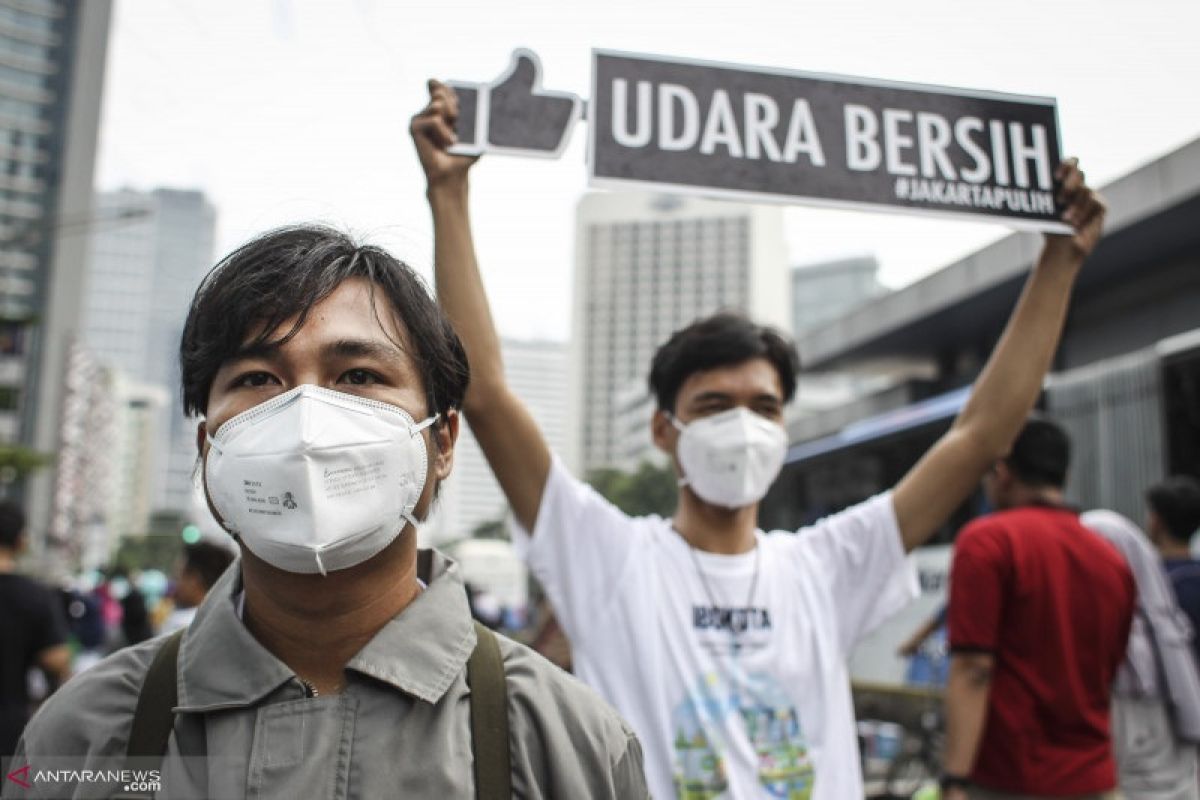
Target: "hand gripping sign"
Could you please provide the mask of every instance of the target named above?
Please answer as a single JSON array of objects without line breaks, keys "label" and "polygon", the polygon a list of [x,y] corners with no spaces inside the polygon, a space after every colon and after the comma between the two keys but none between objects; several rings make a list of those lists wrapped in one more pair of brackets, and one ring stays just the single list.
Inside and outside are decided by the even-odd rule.
[{"label": "hand gripping sign", "polygon": [[[739,199],[919,213],[1002,221],[1014,227],[1063,232],[1070,229],[1059,220],[1053,172],[1062,157],[1054,99],[593,50],[588,142],[589,179],[593,186],[706,194]],[[582,102],[576,95],[540,89],[540,63],[531,51],[517,50],[509,70],[492,84],[453,84],[460,95],[459,152],[474,154],[490,151],[555,157],[565,148],[573,124],[581,118]]]}]

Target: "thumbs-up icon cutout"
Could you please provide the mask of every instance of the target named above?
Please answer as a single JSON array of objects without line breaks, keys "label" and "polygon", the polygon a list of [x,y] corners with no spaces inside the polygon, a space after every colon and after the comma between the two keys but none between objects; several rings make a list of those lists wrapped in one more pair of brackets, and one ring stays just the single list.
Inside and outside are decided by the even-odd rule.
[{"label": "thumbs-up icon cutout", "polygon": [[575,125],[582,117],[583,100],[573,93],[544,91],[541,87],[541,63],[536,54],[527,49],[516,49],[506,72],[490,84],[450,82],[458,95],[459,114],[455,129],[460,143],[450,148],[452,152],[471,155],[489,152],[557,158],[565,148]]}]

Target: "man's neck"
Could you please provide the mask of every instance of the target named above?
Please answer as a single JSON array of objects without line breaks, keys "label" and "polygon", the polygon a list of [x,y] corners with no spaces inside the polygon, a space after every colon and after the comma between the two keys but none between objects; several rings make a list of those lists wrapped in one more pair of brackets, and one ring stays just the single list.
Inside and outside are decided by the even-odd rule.
[{"label": "man's neck", "polygon": [[0,574],[16,572],[16,560],[14,554],[9,550],[0,547]]},{"label": "man's neck", "polygon": [[416,572],[415,535],[403,533],[389,547],[363,564],[324,576],[289,573],[270,566],[243,549],[243,580],[245,592],[245,624],[258,641],[321,694],[333,694],[344,688],[344,666],[393,618],[415,599],[420,590]]},{"label": "man's neck", "polygon": [[673,519],[673,526],[693,548],[706,552],[731,555],[748,552],[754,549],[756,541],[758,503],[732,510],[712,505],[701,500],[685,486],[679,493],[679,504]]},{"label": "man's neck", "polygon": [[1185,543],[1170,540],[1159,543],[1159,550],[1163,559],[1168,560],[1190,560],[1192,557],[1189,545]]},{"label": "man's neck", "polygon": [[1006,507],[1011,508],[1018,508],[1028,506],[1068,507],[1062,490],[1054,487],[1035,487],[1019,486],[1014,489],[1012,500]]}]

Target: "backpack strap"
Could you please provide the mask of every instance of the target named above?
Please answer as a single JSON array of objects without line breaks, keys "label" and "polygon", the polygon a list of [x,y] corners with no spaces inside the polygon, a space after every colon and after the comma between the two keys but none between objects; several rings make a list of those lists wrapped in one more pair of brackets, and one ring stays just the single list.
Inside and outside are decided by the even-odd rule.
[{"label": "backpack strap", "polygon": [[[138,698],[126,750],[127,767],[132,770],[145,770],[150,760],[156,758],[161,776],[161,762],[165,755],[174,723],[174,709],[177,703],[177,662],[180,643],[185,629],[181,629],[166,640],[155,655],[144,679]],[[145,800],[154,796],[154,791],[124,791],[113,796],[115,800]]]},{"label": "backpack strap", "polygon": [[[508,700],[503,660],[496,637],[489,629],[475,622],[477,642],[467,664],[467,682],[470,689],[470,724],[477,800],[509,800],[511,796],[511,759],[509,743]],[[127,763],[137,759],[164,758],[174,723],[174,708],[177,703],[177,665],[179,648],[184,630],[180,630],[165,641],[151,662],[139,694],[126,751]],[[127,791],[114,795],[112,800],[149,800],[155,793]]]},{"label": "backpack strap", "polygon": [[470,709],[472,748],[474,756],[474,772],[477,800],[510,800],[512,796],[511,785],[511,762],[508,715],[508,698],[503,661],[497,638],[493,632],[476,621],[477,643],[467,663],[467,682],[470,689]]}]

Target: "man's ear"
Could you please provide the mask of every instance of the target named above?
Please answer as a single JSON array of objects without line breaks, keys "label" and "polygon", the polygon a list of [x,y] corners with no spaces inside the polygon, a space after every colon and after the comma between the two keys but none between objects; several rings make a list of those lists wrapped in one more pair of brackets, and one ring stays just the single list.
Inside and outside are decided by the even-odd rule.
[{"label": "man's ear", "polygon": [[199,456],[203,456],[204,446],[207,436],[206,421],[202,419],[197,422],[196,440],[197,452]]},{"label": "man's ear", "polygon": [[996,462],[994,469],[994,480],[997,487],[1002,490],[1006,490],[1010,488],[1016,480],[1016,476],[1005,460],[1001,459]]},{"label": "man's ear", "polygon": [[1161,539],[1161,535],[1163,528],[1161,518],[1154,509],[1147,509],[1146,514],[1146,534],[1152,543],[1158,544]]},{"label": "man's ear", "polygon": [[453,468],[454,450],[460,430],[461,417],[458,410],[452,408],[444,412],[441,419],[430,426],[430,435],[435,448],[433,463],[434,475],[438,481],[445,480],[450,474]]},{"label": "man's ear", "polygon": [[652,441],[658,449],[673,457],[680,432],[673,422],[672,416],[669,412],[662,409],[657,409],[652,417],[651,424]]}]

